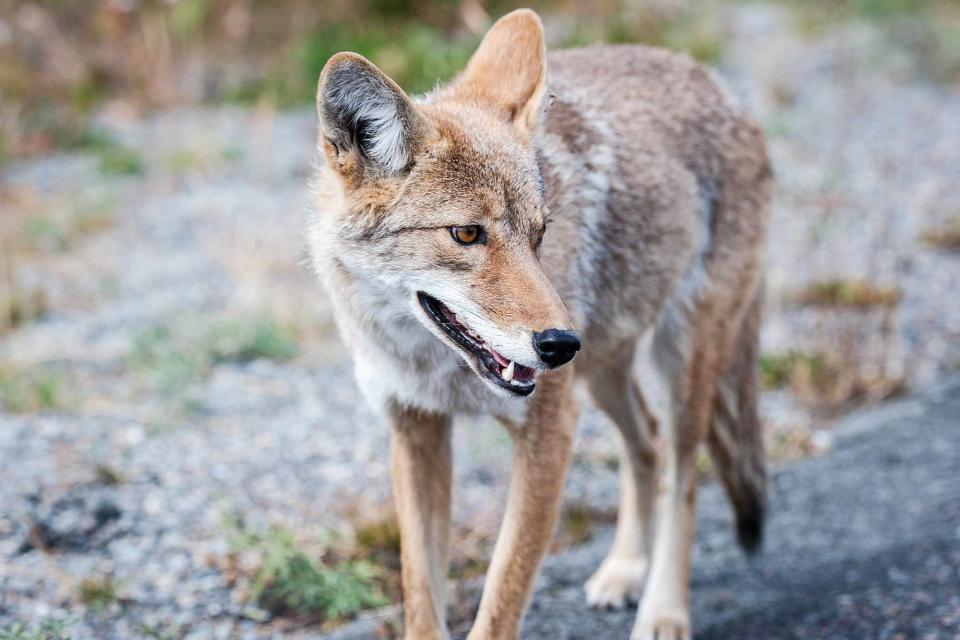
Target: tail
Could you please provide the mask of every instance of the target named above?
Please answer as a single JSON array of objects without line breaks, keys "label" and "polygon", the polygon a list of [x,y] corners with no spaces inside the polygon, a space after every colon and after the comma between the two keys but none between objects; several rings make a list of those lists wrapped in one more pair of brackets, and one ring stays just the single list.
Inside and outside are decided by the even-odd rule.
[{"label": "tail", "polygon": [[748,554],[756,551],[761,547],[766,506],[767,481],[765,463],[766,458],[762,430],[757,410],[759,331],[762,296],[758,292],[744,315],[729,368],[721,380],[717,391],[713,419],[707,441],[709,452],[735,512],[738,542]]}]

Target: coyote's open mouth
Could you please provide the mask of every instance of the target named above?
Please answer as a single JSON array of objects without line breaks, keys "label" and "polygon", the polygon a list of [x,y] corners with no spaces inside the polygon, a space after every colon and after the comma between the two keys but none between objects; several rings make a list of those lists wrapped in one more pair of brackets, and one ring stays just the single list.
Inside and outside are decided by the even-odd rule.
[{"label": "coyote's open mouth", "polygon": [[451,309],[438,300],[422,292],[418,292],[418,299],[427,314],[456,345],[476,358],[482,370],[490,380],[502,388],[520,396],[527,396],[534,390],[536,369],[521,365],[504,357],[483,340],[483,338],[463,323]]}]

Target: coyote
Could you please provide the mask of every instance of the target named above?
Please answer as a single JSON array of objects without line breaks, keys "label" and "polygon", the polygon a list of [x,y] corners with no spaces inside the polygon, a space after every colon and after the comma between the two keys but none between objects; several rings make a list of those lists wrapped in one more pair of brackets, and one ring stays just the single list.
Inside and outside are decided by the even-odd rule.
[{"label": "coyote", "polygon": [[504,424],[516,444],[508,502],[469,640],[516,638],[538,568],[554,529],[578,417],[574,380],[581,380],[619,433],[621,494],[615,539],[609,554],[586,584],[586,601],[593,607],[617,607],[640,600],[631,639],[664,640],[691,637],[688,596],[698,448],[705,441],[736,512],[738,540],[749,550],[760,541],[765,500],[765,462],[757,411],[757,353],[762,257],[772,180],[761,131],[704,68],[684,56],[644,46],[600,46],[546,54],[543,26],[534,11],[517,9],[494,24],[459,77],[415,99],[361,55],[339,52],[328,61],[318,81],[318,166],[314,182],[316,205],[309,241],[315,269],[330,297],[340,332],[352,351],[358,388],[391,425],[391,474],[401,534],[405,637],[411,640],[449,638],[445,613],[451,498],[451,418],[456,414],[492,414]]}]

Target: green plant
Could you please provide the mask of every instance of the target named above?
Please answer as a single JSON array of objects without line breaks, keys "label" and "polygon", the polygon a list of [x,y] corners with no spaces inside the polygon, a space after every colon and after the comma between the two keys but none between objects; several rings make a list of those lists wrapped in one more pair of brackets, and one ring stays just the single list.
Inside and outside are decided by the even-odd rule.
[{"label": "green plant", "polygon": [[47,297],[44,291],[37,289],[26,291],[14,289],[7,301],[5,317],[0,320],[0,333],[5,329],[11,329],[28,323],[43,316],[49,309]]},{"label": "green plant", "polygon": [[251,550],[261,556],[261,562],[252,579],[251,596],[259,605],[277,614],[319,614],[328,620],[337,620],[351,617],[361,610],[387,604],[378,583],[383,571],[369,561],[348,559],[333,561],[320,554],[314,554],[298,544],[293,534],[288,530],[275,526],[262,531],[249,531],[237,517],[229,521],[231,545],[236,551]]},{"label": "green plant", "polygon": [[101,173],[105,175],[141,175],[144,171],[144,164],[138,155],[132,150],[121,147],[115,147],[100,154],[98,167]]},{"label": "green plant", "polygon": [[940,227],[929,229],[920,236],[924,242],[936,248],[948,251],[956,252],[960,252],[960,213]]},{"label": "green plant", "polygon": [[399,526],[395,517],[388,517],[383,519],[368,521],[355,529],[355,540],[358,553],[365,557],[377,557],[386,562],[398,561],[400,553],[400,533]]},{"label": "green plant", "polygon": [[70,640],[67,621],[49,619],[42,622],[37,626],[28,628],[17,622],[10,627],[0,628],[0,640]]},{"label": "green plant", "polygon": [[267,96],[281,106],[300,104],[314,99],[317,78],[329,58],[338,51],[349,50],[361,53],[380,67],[410,94],[417,94],[431,89],[440,82],[449,79],[462,69],[478,43],[478,37],[455,37],[417,22],[372,19],[360,23],[332,24],[319,30],[299,34],[283,67],[293,72],[274,73],[236,88],[227,98],[232,101],[249,102]]},{"label": "green plant", "polygon": [[597,508],[579,501],[573,501],[564,505],[559,516],[559,521],[552,551],[557,551],[582,544],[590,540],[600,525],[615,522],[616,516],[615,512]]},{"label": "green plant", "polygon": [[110,576],[94,576],[83,579],[78,586],[78,598],[80,602],[90,607],[95,611],[101,611],[111,604],[117,599],[116,586],[113,580]]},{"label": "green plant", "polygon": [[39,249],[44,249],[62,252],[68,248],[67,233],[64,228],[55,221],[49,218],[43,217],[32,217],[27,221],[25,232],[29,243]]},{"label": "green plant", "polygon": [[33,412],[63,408],[63,381],[59,374],[45,367],[34,367],[25,369],[7,370],[0,370],[0,397],[6,410],[15,413]]},{"label": "green plant", "polygon": [[179,630],[173,631],[165,631],[155,626],[147,625],[142,625],[140,628],[140,632],[146,640],[177,640],[182,637],[183,632]]},{"label": "green plant", "polygon": [[148,329],[134,338],[131,360],[134,367],[147,373],[152,382],[163,391],[168,392],[178,391],[190,382],[205,375],[209,365],[203,353],[193,348],[190,343],[168,326],[159,326]]},{"label": "green plant", "polygon": [[103,175],[141,175],[145,170],[145,166],[139,155],[132,150],[122,145],[111,136],[103,132],[92,130],[85,133],[75,146],[81,150],[94,155],[98,160],[98,168]]},{"label": "green plant", "polygon": [[292,333],[269,317],[256,315],[228,318],[215,323],[207,330],[203,339],[210,361],[214,363],[225,362],[247,362],[262,358],[278,360],[289,360],[297,354],[297,347]]},{"label": "green plant", "polygon": [[760,360],[761,378],[761,384],[764,389],[775,389],[789,386],[800,377],[816,380],[824,380],[828,375],[830,368],[826,357],[821,354],[809,354],[796,351],[789,351],[781,354],[763,355]]},{"label": "green plant", "polygon": [[95,465],[94,472],[95,478],[98,483],[111,486],[121,484],[125,481],[123,475],[114,467],[106,463],[99,463]]},{"label": "green plant", "polygon": [[294,332],[266,316],[258,314],[242,314],[214,319],[200,318],[188,318],[169,325],[159,325],[142,332],[134,338],[129,358],[130,365],[151,386],[166,395],[173,411],[180,415],[188,415],[203,410],[203,404],[186,395],[191,387],[208,376],[214,366],[221,363],[244,363],[259,359],[285,360],[296,356],[298,350]]},{"label": "green plant", "polygon": [[899,302],[900,294],[897,289],[889,287],[879,287],[868,282],[855,280],[830,279],[813,283],[797,295],[796,300],[799,304],[824,307],[844,307],[860,309],[866,309],[874,307],[895,307]]}]

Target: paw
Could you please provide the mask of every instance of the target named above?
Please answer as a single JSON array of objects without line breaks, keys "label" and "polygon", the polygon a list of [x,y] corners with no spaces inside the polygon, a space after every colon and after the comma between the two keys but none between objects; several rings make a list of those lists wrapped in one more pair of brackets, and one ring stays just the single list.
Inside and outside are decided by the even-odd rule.
[{"label": "paw", "polygon": [[586,583],[585,588],[587,604],[593,608],[618,609],[622,608],[629,602],[638,602],[642,594],[648,568],[648,561],[644,558],[628,558],[608,557]]},{"label": "paw", "polygon": [[684,608],[656,607],[642,607],[641,611],[631,633],[630,640],[691,640],[691,630],[688,610]]}]

